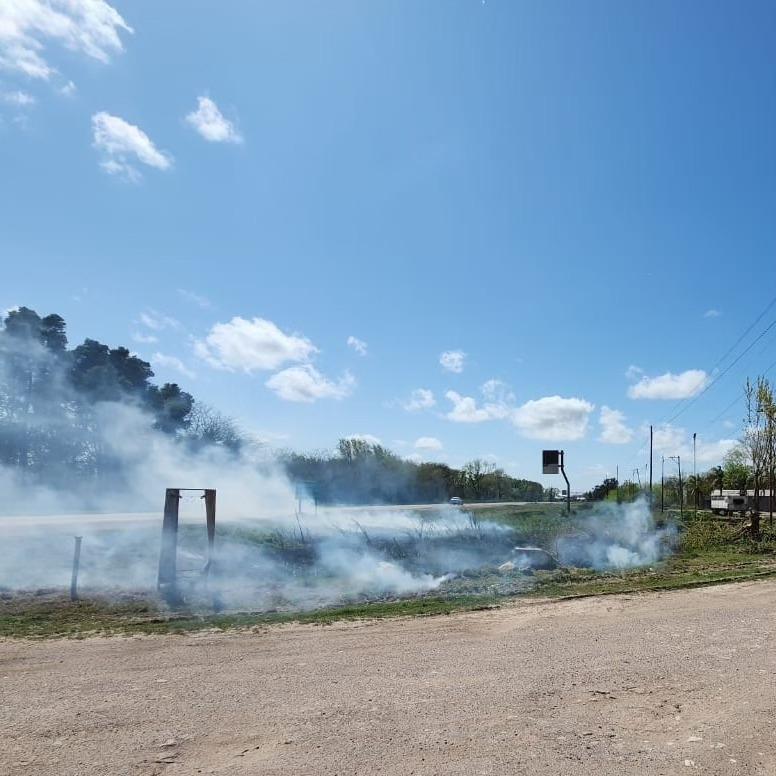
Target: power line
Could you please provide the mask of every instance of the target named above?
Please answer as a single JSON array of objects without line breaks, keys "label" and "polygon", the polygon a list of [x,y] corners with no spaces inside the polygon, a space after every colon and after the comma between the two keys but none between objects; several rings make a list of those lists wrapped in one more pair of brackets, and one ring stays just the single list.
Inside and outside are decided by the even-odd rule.
[{"label": "power line", "polygon": [[[776,324],[776,318],[742,352],[721,372],[717,375],[704,387],[702,391],[692,398],[682,400],[674,406],[675,413],[667,420],[662,419],[653,425],[666,425],[672,422],[704,395],[742,359]],[[776,304],[776,296],[774,296],[754,320],[715,363],[710,372],[718,368],[737,347]],[[741,397],[739,396],[730,404],[712,421],[706,427],[716,421],[736,403]],[[640,448],[633,453],[630,462],[639,454]],[[768,369],[766,373],[776,365],[775,361]]]},{"label": "power line", "polygon": [[758,342],[776,325],[776,318],[728,365],[728,366],[713,379],[683,407],[667,420],[666,423],[671,423],[705,394],[725,376],[754,346]]},{"label": "power line", "polygon": [[[719,420],[736,404],[742,400],[743,395],[739,395],[719,413],[703,427],[704,429],[709,427]],[[768,375],[775,366],[776,368],[776,360],[772,364],[763,371],[763,375]]]},{"label": "power line", "polygon": [[[774,296],[755,319],[736,340],[714,364],[708,372],[708,374],[713,374],[716,370],[748,335],[776,303],[776,296]],[[690,406],[701,394],[706,392],[717,379],[716,377],[712,382],[707,385],[702,392],[694,397],[689,397],[682,399],[672,408],[672,412],[676,411],[672,418],[667,421],[662,420],[658,423],[670,422],[681,414],[684,405]],[[727,369],[733,365],[731,364]]]}]

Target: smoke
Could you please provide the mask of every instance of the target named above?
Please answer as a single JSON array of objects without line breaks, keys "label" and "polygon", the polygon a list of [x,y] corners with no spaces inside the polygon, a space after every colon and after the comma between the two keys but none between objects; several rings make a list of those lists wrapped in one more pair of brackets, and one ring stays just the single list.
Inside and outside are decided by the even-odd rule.
[{"label": "smoke", "polygon": [[600,570],[619,570],[654,564],[670,552],[676,536],[676,528],[670,524],[661,528],[656,527],[648,501],[643,497],[633,502],[624,504],[604,503],[596,506],[593,513],[581,523],[579,531],[559,538],[556,543],[558,558],[563,565],[571,566],[590,567]]},{"label": "smoke", "polygon": [[71,477],[69,483],[49,482],[46,477],[33,479],[26,470],[0,465],[0,484],[4,493],[2,512],[9,515],[79,512],[141,512],[160,509],[166,487],[195,488],[214,488],[219,490],[219,512],[229,518],[254,517],[293,512],[294,494],[290,485],[270,459],[251,449],[239,455],[217,445],[203,446],[192,450],[175,438],[157,431],[149,414],[130,403],[100,402],[93,407],[93,426],[99,433],[92,446],[98,449],[100,460],[107,462],[98,472]]},{"label": "smoke", "polygon": [[[0,522],[5,539],[0,568],[0,588],[15,590],[63,589],[69,586],[74,535],[83,536],[80,587],[84,594],[154,593],[157,577],[163,500],[166,488],[214,488],[217,492],[217,557],[209,575],[203,574],[207,553],[203,503],[198,492],[184,494],[180,507],[178,574],[180,589],[190,607],[203,609],[300,610],[345,603],[420,594],[443,588],[461,574],[493,573],[511,557],[515,575],[526,567],[537,567],[537,553],[514,552],[514,530],[450,506],[419,513],[393,508],[321,508],[312,512],[312,504],[304,503],[305,514],[297,514],[297,494],[281,469],[269,458],[250,448],[237,455],[216,445],[192,448],[154,428],[152,416],[130,403],[101,401],[93,407],[93,425],[100,430],[97,446],[102,460],[112,462],[95,477],[66,486],[33,482],[15,467],[0,467],[5,515]],[[656,562],[670,546],[671,530],[654,528],[648,504],[644,500],[624,505],[602,505],[580,524],[580,529],[557,540],[554,549],[561,564],[618,570]]]},{"label": "smoke", "polygon": [[[499,525],[476,526],[457,510],[442,507],[421,517],[401,510],[370,510],[326,509],[316,514],[249,518],[217,518],[216,559],[209,575],[203,575],[207,549],[202,506],[193,500],[182,502],[178,555],[178,584],[188,604],[194,607],[263,610],[298,610],[336,604],[418,594],[436,590],[457,573],[497,563],[508,554],[512,543],[512,532]],[[6,538],[4,561],[0,568],[0,589],[27,590],[67,587],[70,579],[73,534],[83,536],[80,585],[85,594],[154,593],[157,575],[162,509],[156,514],[131,513],[104,515],[53,515],[43,520],[29,516],[3,519]]]},{"label": "smoke", "polygon": [[269,458],[249,449],[237,455],[216,445],[192,448],[155,429],[150,414],[126,402],[100,402],[93,407],[93,425],[100,430],[97,446],[101,460],[111,462],[97,475],[63,486],[33,481],[23,469],[0,467],[4,515],[0,523],[6,541],[0,565],[0,587],[16,591],[68,587],[74,536],[83,536],[80,589],[104,594],[128,592],[151,593],[156,585],[165,488],[212,488],[217,490],[217,560],[210,576],[201,574],[207,559],[204,506],[199,493],[184,492],[181,503],[178,566],[180,585],[186,599],[194,604],[265,609],[298,609],[356,600],[423,593],[439,588],[453,573],[502,560],[510,545],[510,531],[498,525],[483,526],[456,508],[441,508],[422,516],[398,509],[321,508],[314,514],[297,514],[296,492],[280,468]]}]

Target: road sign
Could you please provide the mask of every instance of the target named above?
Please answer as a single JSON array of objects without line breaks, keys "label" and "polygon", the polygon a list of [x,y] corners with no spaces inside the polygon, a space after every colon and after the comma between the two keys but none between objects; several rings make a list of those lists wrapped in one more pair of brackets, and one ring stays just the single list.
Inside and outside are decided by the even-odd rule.
[{"label": "road sign", "polygon": [[556,450],[543,450],[542,454],[543,466],[543,474],[558,474],[560,470],[560,451]]}]

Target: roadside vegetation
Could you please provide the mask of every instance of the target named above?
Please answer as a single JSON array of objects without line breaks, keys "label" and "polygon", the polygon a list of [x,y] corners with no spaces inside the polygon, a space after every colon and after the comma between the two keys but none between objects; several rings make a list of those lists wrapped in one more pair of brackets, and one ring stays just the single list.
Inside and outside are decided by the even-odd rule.
[{"label": "roadside vegetation", "polygon": [[[683,521],[675,511],[655,512],[655,519],[677,525],[677,541],[674,554],[655,565],[621,571],[578,568],[501,572],[493,565],[462,574],[439,590],[406,598],[386,598],[375,601],[357,601],[307,612],[282,611],[227,613],[207,613],[169,609],[153,598],[128,595],[90,597],[71,603],[59,589],[0,594],[0,637],[12,638],[83,637],[96,635],[184,633],[197,630],[256,629],[291,622],[325,625],[338,620],[440,615],[509,605],[515,602],[622,593],[633,593],[677,589],[776,576],[776,529],[765,521],[759,539],[753,539],[742,521],[721,520],[704,511],[686,514]],[[560,504],[540,504],[483,511],[478,519],[510,525],[519,544],[543,547],[551,551],[557,536],[583,526],[592,505],[580,504],[568,518]],[[299,549],[305,544],[289,537],[266,537],[281,546],[286,542]]]}]

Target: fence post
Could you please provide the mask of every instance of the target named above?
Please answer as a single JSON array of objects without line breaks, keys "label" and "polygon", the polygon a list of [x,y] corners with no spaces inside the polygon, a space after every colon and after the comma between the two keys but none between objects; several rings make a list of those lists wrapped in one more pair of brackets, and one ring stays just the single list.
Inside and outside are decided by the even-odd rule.
[{"label": "fence post", "polygon": [[74,550],[70,591],[70,598],[72,602],[78,600],[77,588],[81,549],[82,540],[82,536],[75,536]]},{"label": "fence post", "polygon": [[165,588],[174,596],[176,588],[177,566],[177,542],[179,507],[180,493],[179,489],[169,488],[166,491],[158,575],[158,590]]}]

